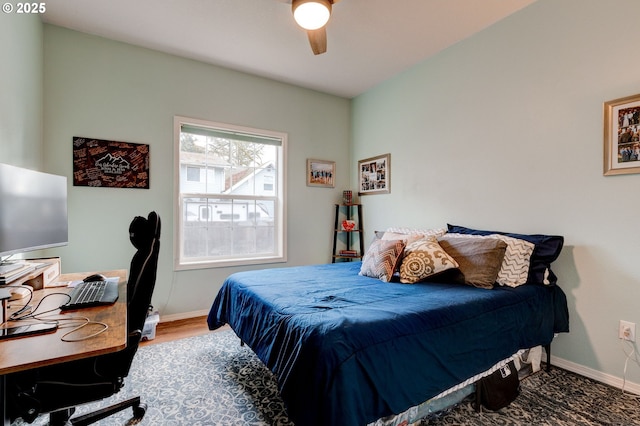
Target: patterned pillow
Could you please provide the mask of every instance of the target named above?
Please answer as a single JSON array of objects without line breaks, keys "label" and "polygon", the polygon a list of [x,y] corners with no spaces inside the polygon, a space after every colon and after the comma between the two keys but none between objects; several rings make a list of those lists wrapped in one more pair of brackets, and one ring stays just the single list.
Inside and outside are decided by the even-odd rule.
[{"label": "patterned pillow", "polygon": [[455,259],[458,264],[458,268],[462,276],[455,281],[470,285],[477,287],[491,289],[495,283],[504,258],[505,251],[507,246],[505,242],[494,238],[469,238],[468,236],[458,237],[447,234],[438,239],[439,244],[449,255]]},{"label": "patterned pillow", "polygon": [[499,234],[482,235],[469,235],[465,234],[449,233],[448,237],[471,238],[495,238],[505,242],[507,246],[502,264],[496,280],[497,283],[504,286],[516,287],[526,283],[528,279],[530,259],[536,245],[527,241]]},{"label": "patterned pillow", "polygon": [[405,243],[405,247],[414,241],[427,237],[426,235],[420,234],[407,234],[391,232],[385,231],[380,239],[385,240],[401,240]]},{"label": "patterned pillow", "polygon": [[411,284],[423,280],[428,277],[439,273],[449,269],[457,268],[458,264],[453,258],[446,253],[438,243],[435,237],[426,237],[407,244],[404,250],[404,254],[400,268],[400,282]]},{"label": "patterned pillow", "polygon": [[507,244],[507,248],[505,252],[505,256],[497,280],[498,284],[506,286],[515,287],[526,283],[528,278],[530,259],[536,245],[527,241],[507,236],[496,234],[492,234],[488,237],[498,238]]},{"label": "patterned pillow", "polygon": [[455,225],[447,224],[448,232],[454,233],[480,235],[500,234],[527,241],[535,245],[533,252],[530,259],[529,274],[527,281],[528,284],[539,284],[552,285],[557,283],[557,277],[551,269],[551,263],[557,259],[562,249],[564,242],[564,237],[556,235],[534,234],[521,234],[498,231],[481,230]]},{"label": "patterned pillow", "polygon": [[441,228],[420,229],[418,228],[394,227],[390,227],[385,230],[385,234],[405,234],[403,235],[419,234],[425,236],[430,236],[439,237],[447,233],[447,229]]},{"label": "patterned pillow", "polygon": [[388,240],[374,239],[369,248],[365,253],[362,263],[359,275],[377,278],[385,282],[389,282],[402,255],[405,245],[402,240]]}]

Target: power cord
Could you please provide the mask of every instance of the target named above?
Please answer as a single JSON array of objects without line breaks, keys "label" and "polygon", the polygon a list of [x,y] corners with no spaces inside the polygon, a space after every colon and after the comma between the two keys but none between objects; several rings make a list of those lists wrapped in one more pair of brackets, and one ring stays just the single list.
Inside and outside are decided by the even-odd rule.
[{"label": "power cord", "polygon": [[25,305],[25,306],[18,311],[10,315],[9,319],[15,321],[23,320],[28,319],[37,319],[37,317],[47,313],[53,312],[58,310],[63,304],[58,305],[55,307],[41,312],[37,312],[44,300],[51,296],[62,295],[68,299],[67,302],[71,300],[71,297],[66,293],[58,292],[46,294],[30,312],[25,314],[22,313],[28,308],[31,298]]},{"label": "power cord", "polygon": [[[14,321],[21,321],[29,319],[49,323],[56,323],[60,328],[60,322],[81,322],[81,324],[62,335],[60,339],[65,342],[75,342],[87,340],[97,336],[105,331],[110,327],[105,323],[91,320],[83,316],[73,316],[71,317],[61,316],[57,314],[53,316],[46,316],[44,315],[59,310],[61,306],[71,300],[69,293],[56,292],[45,295],[30,312],[22,313],[27,309],[32,298],[33,293],[31,290],[31,297],[21,309],[13,313],[9,318]],[[38,310],[46,298],[58,295],[65,296],[68,300],[61,304],[53,308],[40,312]],[[90,325],[97,325],[102,328],[88,335],[76,338],[71,338],[68,336]]]},{"label": "power cord", "polygon": [[33,297],[33,290],[30,286],[16,285],[8,285],[4,287],[7,288],[20,288],[28,290],[29,294],[29,298],[19,310],[13,313],[12,314],[9,318],[10,320],[14,320],[14,316],[17,316],[28,310],[30,306],[29,303],[32,301]]},{"label": "power cord", "polygon": [[[86,317],[73,317],[68,320],[76,320],[80,319],[85,320],[82,324],[65,333],[60,339],[65,342],[75,342],[87,340],[91,338],[95,337],[104,332],[110,327],[105,323],[93,321]],[[97,325],[101,327],[100,329],[90,334],[76,338],[69,338],[68,336],[90,325]]]},{"label": "power cord", "polygon": [[[640,361],[638,358],[638,352],[636,351],[636,347],[635,342],[627,341],[629,340],[620,339],[622,350],[626,357],[623,372],[623,376],[622,393],[626,395],[630,396],[635,399],[640,399],[640,395],[631,394],[625,393],[626,380],[626,376],[629,359],[634,362],[640,366]],[[627,354],[627,350],[625,347],[625,342],[630,346],[631,352]]]}]

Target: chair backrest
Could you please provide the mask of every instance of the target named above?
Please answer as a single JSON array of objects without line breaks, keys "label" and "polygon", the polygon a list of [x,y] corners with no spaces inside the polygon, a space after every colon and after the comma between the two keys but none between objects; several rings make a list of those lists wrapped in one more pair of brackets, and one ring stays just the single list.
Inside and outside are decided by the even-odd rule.
[{"label": "chair backrest", "polygon": [[161,221],[157,213],[152,211],[146,219],[139,216],[134,218],[129,227],[130,242],[138,249],[131,261],[127,286],[127,303],[128,329],[129,333],[143,329],[148,310],[151,305],[151,300],[155,285],[160,244]]},{"label": "chair backrest", "polygon": [[151,300],[155,285],[160,242],[161,221],[157,213],[152,210],[146,218],[138,216],[133,219],[129,228],[130,241],[137,250],[132,259],[129,271],[127,286],[127,326],[128,332],[127,347],[119,352],[97,358],[96,370],[105,376],[118,377],[123,377],[127,376],[134,356],[138,348],[148,311],[151,306]]}]

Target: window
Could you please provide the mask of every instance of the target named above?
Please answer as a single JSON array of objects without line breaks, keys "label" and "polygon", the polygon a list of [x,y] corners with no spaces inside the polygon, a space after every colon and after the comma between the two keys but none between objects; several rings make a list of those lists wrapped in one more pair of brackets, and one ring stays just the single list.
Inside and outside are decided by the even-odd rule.
[{"label": "window", "polygon": [[286,261],[285,237],[284,174],[286,134],[180,117],[175,117],[174,125],[176,157],[176,228],[175,248],[176,269],[187,269],[246,264],[254,264]]},{"label": "window", "polygon": [[187,181],[195,182],[199,182],[200,180],[200,167],[186,166],[186,170],[187,174],[186,177]]},{"label": "window", "polygon": [[272,192],[274,189],[274,179],[273,175],[267,175],[265,174],[263,182],[263,190],[266,192]]}]

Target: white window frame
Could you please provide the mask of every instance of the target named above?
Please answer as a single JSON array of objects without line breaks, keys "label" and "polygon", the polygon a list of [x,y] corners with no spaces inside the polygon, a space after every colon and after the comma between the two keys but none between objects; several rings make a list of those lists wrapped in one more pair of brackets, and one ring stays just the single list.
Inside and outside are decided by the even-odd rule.
[{"label": "white window frame", "polygon": [[[286,156],[287,134],[282,132],[252,128],[179,116],[174,116],[174,270],[184,270],[275,263],[287,262],[287,254],[286,243],[287,239],[286,214]],[[240,256],[236,255],[217,258],[199,258],[190,260],[184,259],[182,252],[182,233],[183,225],[182,202],[183,198],[195,195],[210,196],[213,194],[188,194],[183,196],[180,191],[180,135],[183,124],[214,129],[229,132],[254,135],[281,140],[280,149],[277,150],[277,172],[274,183],[276,188],[275,207],[276,212],[275,218],[276,248],[273,254],[249,256]],[[247,197],[243,195],[232,197],[236,199]],[[250,197],[251,200],[257,197]]]}]

